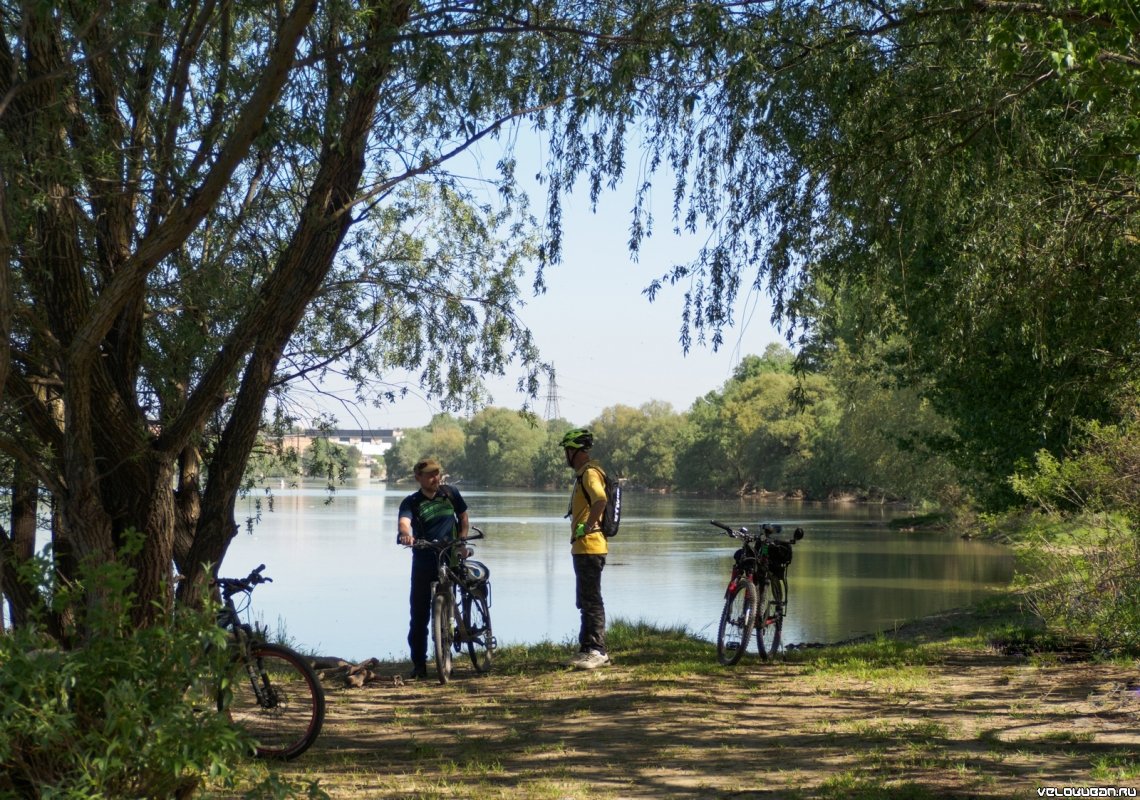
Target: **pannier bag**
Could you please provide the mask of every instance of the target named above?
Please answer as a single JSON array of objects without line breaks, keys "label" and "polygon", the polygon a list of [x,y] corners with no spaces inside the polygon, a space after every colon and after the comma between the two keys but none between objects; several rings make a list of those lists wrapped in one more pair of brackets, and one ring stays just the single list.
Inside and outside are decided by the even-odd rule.
[{"label": "pannier bag", "polygon": [[769,543],[768,549],[769,569],[776,577],[784,577],[788,566],[792,560],[793,554],[793,548],[791,544],[785,542],[773,541]]}]

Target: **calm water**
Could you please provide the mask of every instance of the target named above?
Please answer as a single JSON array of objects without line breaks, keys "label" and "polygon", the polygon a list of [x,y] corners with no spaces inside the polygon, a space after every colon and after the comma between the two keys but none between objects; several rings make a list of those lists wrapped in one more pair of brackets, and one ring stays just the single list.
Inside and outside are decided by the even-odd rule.
[{"label": "calm water", "polygon": [[[989,543],[963,540],[955,534],[896,534],[874,524],[890,513],[873,507],[676,498],[627,492],[620,535],[612,541],[602,585],[608,616],[684,627],[714,640],[735,543],[708,523],[709,519],[751,527],[763,519],[806,529],[789,571],[790,605],[784,636],[785,643],[828,642],[885,629],[905,620],[974,602],[1010,581],[1013,561],[1007,550]],[[275,583],[259,586],[254,595],[254,614],[272,629],[281,625],[298,646],[355,661],[373,656],[406,658],[410,552],[394,543],[399,502],[410,491],[363,485],[339,490],[329,505],[322,489],[275,489],[274,512],[265,514],[253,533],[238,533],[220,572],[239,577],[263,561]],[[499,643],[576,641],[578,622],[563,493],[465,491],[472,523],[487,532],[474,557],[491,567],[492,617]]]}]

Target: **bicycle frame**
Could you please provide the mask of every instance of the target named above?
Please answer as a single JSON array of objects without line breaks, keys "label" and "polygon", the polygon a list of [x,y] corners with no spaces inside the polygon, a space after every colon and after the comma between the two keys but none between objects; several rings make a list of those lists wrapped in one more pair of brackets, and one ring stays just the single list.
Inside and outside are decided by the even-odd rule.
[{"label": "bicycle frame", "polygon": [[230,646],[234,653],[234,657],[240,661],[259,704],[269,708],[276,704],[276,697],[268,695],[261,679],[251,651],[254,644],[263,640],[253,626],[244,623],[233,599],[235,595],[241,594],[250,595],[255,585],[265,582],[272,582],[271,578],[262,577],[261,572],[266,568],[263,563],[244,580],[239,580],[219,578],[216,582],[221,588],[223,608],[217,615],[218,626],[231,632],[234,638]]},{"label": "bicycle frame", "polygon": [[[470,535],[465,539],[457,539],[441,544],[425,542],[412,545],[417,548],[427,548],[436,550],[439,558],[437,580],[432,583],[431,592],[433,597],[441,593],[450,593],[451,618],[455,624],[457,635],[452,643],[456,651],[460,651],[460,646],[471,638],[459,610],[470,591],[449,559],[451,551],[463,546],[468,542],[485,538],[485,534],[477,528],[473,528],[474,535]],[[490,606],[490,593],[488,592],[486,605]]]},{"label": "bicycle frame", "polygon": [[726,599],[732,594],[741,578],[747,578],[759,587],[766,583],[769,575],[767,550],[772,530],[769,526],[763,526],[761,534],[752,534],[745,528],[733,530],[714,521],[713,523],[724,529],[729,537],[743,541],[742,547],[737,553],[725,594]]}]

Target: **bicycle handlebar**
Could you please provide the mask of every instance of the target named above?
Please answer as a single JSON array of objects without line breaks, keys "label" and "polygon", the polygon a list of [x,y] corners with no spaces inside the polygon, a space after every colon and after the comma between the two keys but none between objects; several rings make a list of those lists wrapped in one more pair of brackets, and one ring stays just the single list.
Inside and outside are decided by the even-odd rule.
[{"label": "bicycle handlebar", "polygon": [[404,545],[416,549],[433,549],[441,551],[455,547],[463,543],[485,538],[485,533],[477,527],[471,526],[470,530],[474,531],[474,535],[469,534],[466,538],[457,538],[449,540],[445,542],[439,542],[427,540],[416,540],[410,545]]},{"label": "bicycle handlebar", "polygon": [[792,539],[774,539],[774,534],[782,533],[782,526],[778,524],[761,523],[761,531],[757,533],[751,533],[743,526],[736,529],[715,520],[710,520],[711,524],[722,529],[728,535],[733,538],[749,541],[758,541],[764,539],[769,539],[789,544],[793,544],[805,536],[802,528],[798,527],[794,530]]},{"label": "bicycle handlebar", "polygon": [[214,580],[212,584],[222,586],[224,592],[230,594],[241,591],[251,591],[254,586],[264,583],[273,582],[271,578],[266,577],[261,574],[266,568],[266,564],[259,564],[247,577],[242,579],[224,578],[219,577]]}]

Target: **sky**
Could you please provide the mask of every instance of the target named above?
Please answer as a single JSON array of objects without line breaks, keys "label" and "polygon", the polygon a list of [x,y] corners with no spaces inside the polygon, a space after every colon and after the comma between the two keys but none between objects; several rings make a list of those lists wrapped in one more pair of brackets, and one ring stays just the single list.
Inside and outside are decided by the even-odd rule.
[{"label": "sky", "polygon": [[[596,213],[591,212],[587,190],[580,186],[563,203],[564,252],[562,262],[546,271],[547,293],[533,297],[531,274],[522,280],[525,305],[516,312],[530,329],[544,361],[552,362],[557,373],[554,398],[559,415],[575,425],[586,425],[606,407],[621,404],[637,407],[652,400],[669,402],[676,411],[686,411],[697,398],[721,387],[744,355],[761,354],[770,343],[787,343],[770,322],[771,304],[766,294],[742,290],[735,312],[735,326],[725,331],[723,345],[716,351],[695,341],[686,355],[679,341],[685,285],[666,286],[652,303],[641,292],[674,263],[691,259],[701,246],[695,237],[677,237],[671,229],[671,187],[663,182],[655,192],[655,234],[643,244],[637,262],[631,260],[627,244],[634,197],[632,180],[601,196]],[[384,408],[331,408],[341,427],[404,428],[424,426],[440,408],[413,388],[407,396]],[[520,372],[508,370],[507,377],[488,381],[494,405],[520,409],[527,399],[515,389]],[[530,408],[545,417],[551,398],[551,387],[545,385]],[[520,162],[530,153],[537,162],[542,144],[524,140]],[[533,208],[544,208],[543,189],[528,187]],[[585,314],[571,318],[572,308],[585,309]],[[481,160],[493,165],[495,157]],[[521,166],[518,175],[529,174]]]}]

